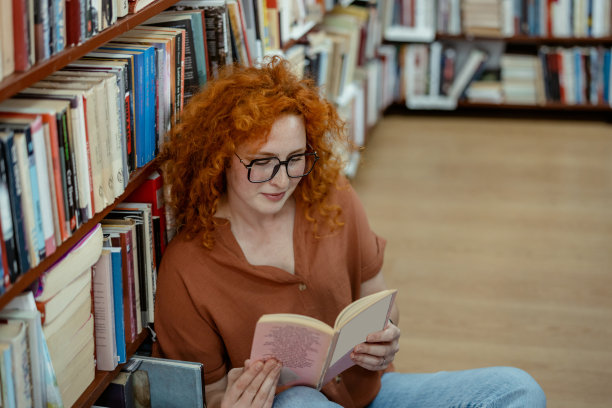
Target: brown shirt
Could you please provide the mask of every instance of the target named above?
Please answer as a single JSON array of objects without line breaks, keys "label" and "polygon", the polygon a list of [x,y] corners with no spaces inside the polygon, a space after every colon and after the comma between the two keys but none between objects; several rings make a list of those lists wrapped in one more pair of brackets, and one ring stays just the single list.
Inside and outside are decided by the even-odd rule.
[{"label": "brown shirt", "polygon": [[[178,234],[165,251],[158,278],[155,311],[155,328],[158,340],[154,347],[154,355],[173,359],[203,362],[206,384],[218,381],[233,367],[242,367],[249,356],[255,325],[260,316],[267,313],[297,313],[317,318],[332,326],[338,313],[351,302],[360,297],[360,284],[373,277],[381,270],[385,241],[371,231],[363,208],[351,186],[343,179],[341,188],[333,189],[331,200],[341,206],[344,226],[322,238],[314,238],[312,224],[305,219],[303,203],[296,197],[297,203],[293,239],[295,263],[295,274],[270,266],[254,266],[249,264],[231,231],[229,223],[219,226],[216,232],[216,241],[212,250],[205,249],[197,239],[187,241],[183,234]],[[374,372],[355,366],[344,372],[339,380],[328,383],[322,390],[327,397],[345,407],[363,407],[373,400],[380,387],[380,372]]]}]

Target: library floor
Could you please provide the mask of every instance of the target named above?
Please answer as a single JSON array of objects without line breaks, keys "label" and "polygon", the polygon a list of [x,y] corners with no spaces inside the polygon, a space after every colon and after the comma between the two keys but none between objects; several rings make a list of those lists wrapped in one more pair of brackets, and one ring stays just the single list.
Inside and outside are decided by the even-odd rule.
[{"label": "library floor", "polygon": [[402,338],[395,364],[399,371],[428,372],[498,365],[517,366],[529,372],[544,387],[550,408],[611,407],[612,395],[612,125],[598,122],[410,116],[385,116],[371,134],[353,185],[362,199],[374,230],[388,240],[383,270],[388,286],[399,288]]}]

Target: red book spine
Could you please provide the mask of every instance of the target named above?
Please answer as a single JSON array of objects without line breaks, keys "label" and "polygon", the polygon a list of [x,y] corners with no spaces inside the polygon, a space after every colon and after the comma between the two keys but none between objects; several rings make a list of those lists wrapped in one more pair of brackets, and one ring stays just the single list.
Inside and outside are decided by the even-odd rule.
[{"label": "red book spine", "polygon": [[14,49],[15,71],[25,71],[31,67],[29,59],[29,41],[35,39],[28,39],[28,17],[26,0],[12,0],[13,6],[13,27]]}]

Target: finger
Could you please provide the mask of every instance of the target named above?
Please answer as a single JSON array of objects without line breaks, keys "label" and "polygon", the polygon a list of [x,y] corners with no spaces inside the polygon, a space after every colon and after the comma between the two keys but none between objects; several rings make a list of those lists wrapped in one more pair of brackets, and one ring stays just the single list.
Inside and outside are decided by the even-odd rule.
[{"label": "finger", "polygon": [[257,406],[268,407],[272,406],[276,390],[276,386],[278,383],[279,378],[282,367],[281,363],[275,363],[275,366],[265,379],[260,388],[260,392],[258,393],[253,401],[253,406]]},{"label": "finger", "polygon": [[[241,402],[252,404],[255,400],[259,400],[259,404],[264,402],[267,396],[267,388],[262,397],[260,390],[264,382],[277,365],[276,360],[268,360],[265,362],[258,362],[254,364],[259,370],[256,376],[254,376],[245,388],[239,400]],[[261,363],[261,368],[258,367]]]},{"label": "finger", "polygon": [[400,329],[396,326],[391,324],[388,324],[385,329],[380,331],[369,334],[366,339],[366,342],[372,343],[381,342],[391,342],[399,339],[401,333]]}]

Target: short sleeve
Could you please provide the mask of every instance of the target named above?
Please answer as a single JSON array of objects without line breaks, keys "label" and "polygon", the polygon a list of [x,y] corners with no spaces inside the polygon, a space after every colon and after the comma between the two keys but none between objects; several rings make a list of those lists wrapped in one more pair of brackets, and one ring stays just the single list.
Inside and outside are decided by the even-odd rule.
[{"label": "short sleeve", "polygon": [[349,232],[353,236],[347,238],[354,242],[352,245],[356,251],[355,256],[359,257],[360,278],[361,282],[367,281],[375,276],[381,271],[384,258],[384,252],[386,245],[386,240],[374,232],[371,228],[364,208],[356,192],[348,181],[341,181],[339,188],[341,198],[340,204],[346,216],[346,224]]}]

